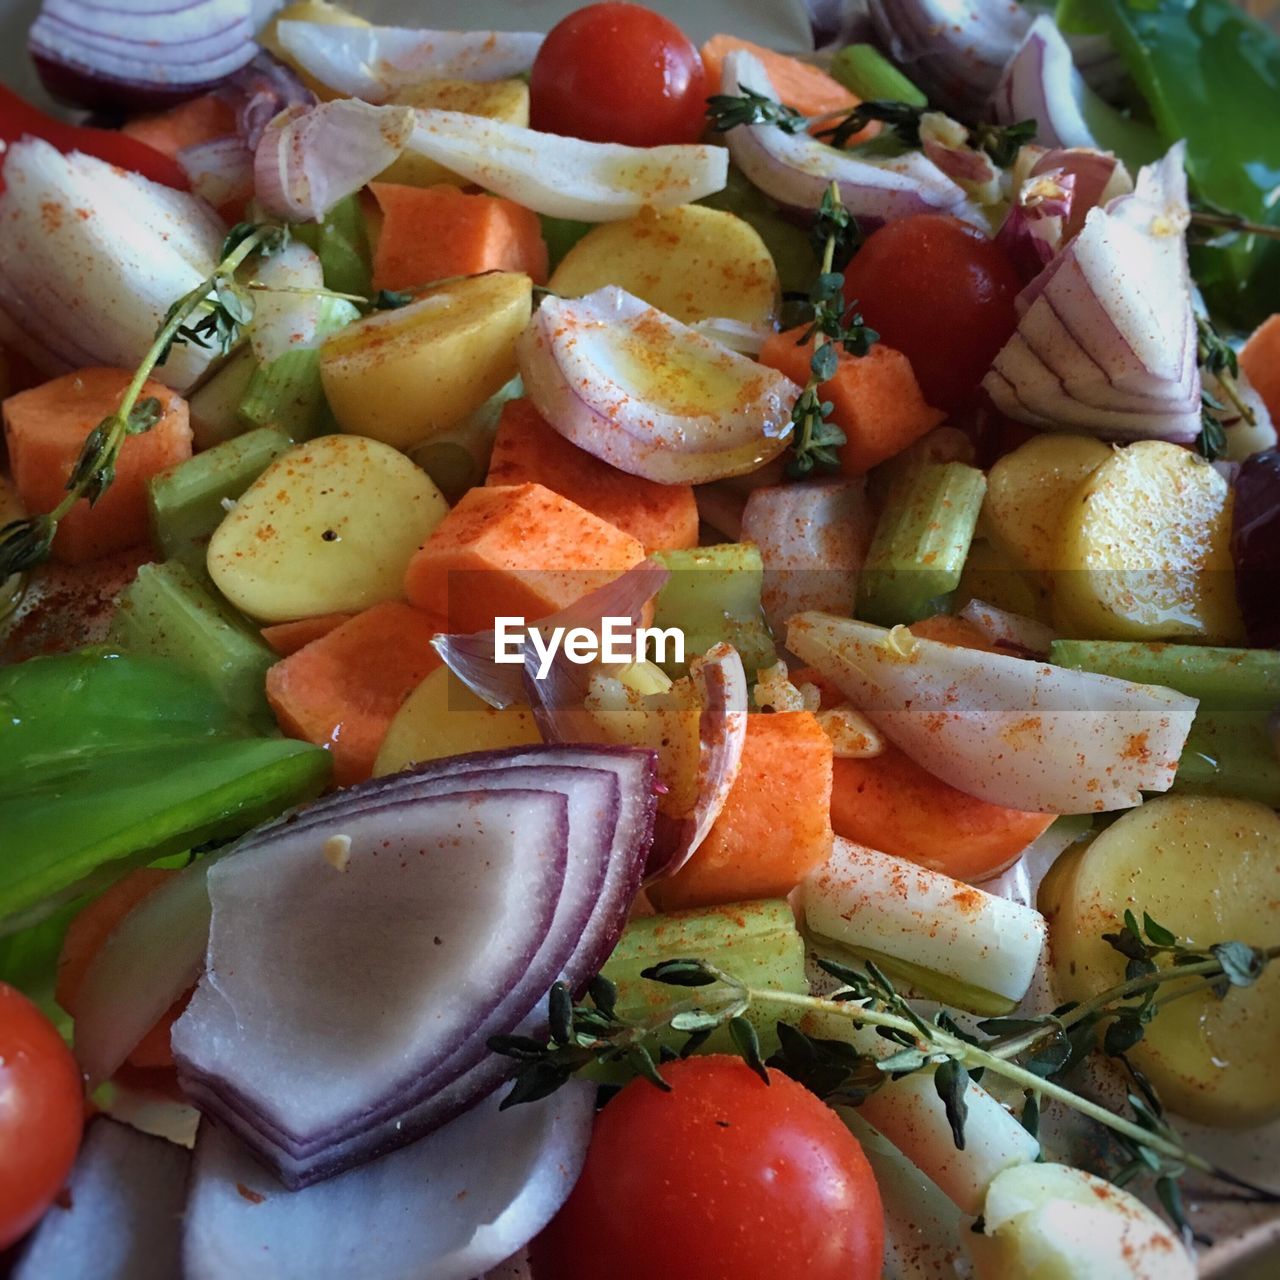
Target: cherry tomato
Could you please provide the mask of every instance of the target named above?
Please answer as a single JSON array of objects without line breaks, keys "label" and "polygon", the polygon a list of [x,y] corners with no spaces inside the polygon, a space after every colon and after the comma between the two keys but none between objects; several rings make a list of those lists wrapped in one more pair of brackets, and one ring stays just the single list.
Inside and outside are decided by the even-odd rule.
[{"label": "cherry tomato", "polygon": [[74,1160],[80,1140],[85,1108],[80,1075],[76,1062],[54,1026],[23,994],[0,982],[0,1250],[22,1237],[38,1220],[60,1190]]},{"label": "cherry tomato", "polygon": [[768,1086],[738,1058],[707,1055],[674,1062],[659,1069],[672,1090],[664,1093],[647,1080],[634,1080],[599,1114],[581,1178],[562,1210],[533,1245],[531,1256],[536,1280],[750,1280],[767,1277],[802,1277],[806,1280],[879,1280],[883,1258],[884,1220],[877,1184],[861,1147],[832,1111],[802,1086],[772,1069]]},{"label": "cherry tomato", "polygon": [[589,5],[570,14],[549,32],[533,64],[530,83],[531,126],[538,130],[590,140],[644,146],[696,142],[705,126],[706,75],[699,52],[674,23],[641,5],[614,2]]},{"label": "cherry tomato", "polygon": [[980,397],[979,385],[995,356],[1013,332],[1018,320],[1013,303],[1022,281],[1002,250],[979,230],[955,218],[939,214],[921,214],[890,222],[870,235],[846,270],[845,298],[857,301],[863,317],[887,345],[906,354],[929,404],[949,412],[972,406]]}]

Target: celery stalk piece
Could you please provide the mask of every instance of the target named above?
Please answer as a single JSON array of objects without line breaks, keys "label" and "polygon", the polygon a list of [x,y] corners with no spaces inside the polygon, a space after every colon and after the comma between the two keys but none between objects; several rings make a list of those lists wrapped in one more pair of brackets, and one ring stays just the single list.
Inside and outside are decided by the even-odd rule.
[{"label": "celery stalk piece", "polygon": [[554,270],[568,253],[592,228],[594,224],[546,215],[539,215],[543,239],[547,246],[550,272]]},{"label": "celery stalk piece", "polygon": [[655,600],[654,626],[679,629],[684,634],[684,664],[668,660],[659,663],[672,678],[686,674],[688,661],[722,641],[732,644],[740,654],[749,681],[754,681],[756,671],[777,662],[776,649],[761,607],[763,567],[759,549],[751,543],[731,543],[692,549],[658,551],[655,556],[672,574]]},{"label": "celery stalk piece", "polygon": [[127,652],[171,658],[200,674],[243,721],[259,730],[275,726],[265,699],[265,673],[277,659],[251,626],[207,590],[189,569],[177,561],[141,566],[134,581],[120,594],[112,636]]},{"label": "celery stalk piece", "polygon": [[697,203],[734,214],[752,226],[764,242],[775,262],[783,292],[808,292],[819,264],[805,231],[782,216],[773,202],[761,192],[735,166],[730,166],[727,183],[722,191],[701,199]]},{"label": "celery stalk piece", "polygon": [[484,404],[446,431],[435,434],[407,451],[409,456],[425,471],[450,502],[456,502],[467,489],[483,483],[503,409],[508,402],[524,395],[523,380],[517,375]]},{"label": "celery stalk piece", "polygon": [[320,258],[326,287],[334,291],[368,297],[371,291],[371,259],[367,227],[358,194],[340,201],[330,209],[321,222],[301,224],[291,228],[292,235],[313,249]]},{"label": "celery stalk piece", "polygon": [[[790,906],[782,900],[765,900],[637,918],[629,923],[602,973],[618,987],[617,1011],[622,1018],[636,1021],[671,1002],[673,988],[641,977],[641,971],[664,960],[687,957],[701,958],[750,985],[805,995],[809,990],[805,974],[804,949]],[[756,1027],[766,1057],[778,1049],[778,1042],[772,1015],[747,1012]],[[726,1028],[719,1028],[704,1043],[702,1053],[735,1052]],[[682,1032],[665,1031],[661,1041],[678,1051],[687,1037]]]},{"label": "celery stalk piece", "polygon": [[902,102],[918,107],[925,107],[929,104],[926,95],[871,44],[855,44],[844,47],[835,54],[829,67],[830,75],[863,101],[884,100]]},{"label": "celery stalk piece", "polygon": [[156,542],[168,559],[179,559],[189,567],[203,565],[209,537],[226,514],[224,502],[237,499],[273,459],[290,447],[289,437],[278,431],[263,428],[235,437],[149,479],[147,487],[152,530]]},{"label": "celery stalk piece", "polygon": [[239,414],[240,404],[258,366],[247,342],[225,362],[188,400],[194,443],[197,450],[207,450],[242,433],[246,428]]},{"label": "celery stalk piece", "polygon": [[885,627],[919,620],[939,610],[940,604],[958,585],[973,537],[986,488],[986,478],[980,470],[959,462],[927,465],[905,479],[880,517],[859,581],[856,617]]},{"label": "celery stalk piece", "polygon": [[295,349],[282,354],[268,366],[256,369],[239,403],[238,411],[241,422],[249,427],[270,428],[283,433],[295,443],[308,440],[333,428],[320,377],[320,351],[316,349]]},{"label": "celery stalk piece", "polygon": [[1248,798],[1280,809],[1280,766],[1266,722],[1266,713],[1218,712],[1198,713],[1183,750],[1173,790]]}]

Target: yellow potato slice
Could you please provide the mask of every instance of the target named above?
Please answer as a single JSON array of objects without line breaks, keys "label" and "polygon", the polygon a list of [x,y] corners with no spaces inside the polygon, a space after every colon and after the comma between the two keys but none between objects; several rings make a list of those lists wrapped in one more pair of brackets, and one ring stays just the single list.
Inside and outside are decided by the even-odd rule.
[{"label": "yellow potato slice", "polygon": [[515,340],[531,319],[533,283],[523,274],[494,272],[437,286],[402,308],[375,313],[334,334],[322,347],[321,372],[324,390],[340,427],[406,449],[456,425],[491,397],[516,374]]},{"label": "yellow potato slice", "polygon": [[[514,79],[480,82],[446,79],[434,79],[401,89],[391,96],[390,103],[424,109],[432,108],[460,112],[525,127],[529,125],[529,87],[523,80]],[[468,181],[425,156],[406,153],[393,162],[379,177],[378,181],[425,187],[444,183],[460,186],[468,185]]]},{"label": "yellow potato slice", "polygon": [[1187,449],[1161,441],[1143,441],[1118,450],[1090,474],[1065,504],[1052,583],[1054,621],[1059,630],[1071,636],[1148,641],[1182,640],[1224,644],[1243,642],[1243,630],[1234,595],[1234,577],[1230,553],[1231,497],[1227,481],[1209,464]]},{"label": "yellow potato slice", "polygon": [[211,536],[206,566],[214,583],[233,605],[260,622],[280,622],[335,612],[352,612],[403,596],[403,579],[410,558],[449,510],[433,482],[406,457],[384,443],[352,436],[330,435],[293,448],[276,459],[249,488]]},{"label": "yellow potato slice", "polygon": [[608,284],[615,284],[686,324],[707,318],[721,317],[758,327],[772,322],[781,289],[774,261],[759,234],[747,223],[731,213],[695,205],[685,205],[661,210],[647,208],[634,218],[602,224],[591,230],[569,251],[551,278],[549,288],[565,296],[582,296]]},{"label": "yellow potato slice", "polygon": [[1054,563],[1059,547],[1062,518],[1068,502],[1081,483],[1112,456],[1112,449],[1095,438],[1063,434],[1049,434],[1035,437],[998,460],[990,470],[980,527],[992,543],[1022,568],[1042,572],[1059,566]]},{"label": "yellow potato slice", "polygon": [[[1124,980],[1126,960],[1101,938],[1120,929],[1125,908],[1152,919],[1202,949],[1218,942],[1239,941],[1255,947],[1280,944],[1280,817],[1262,804],[1233,798],[1172,796],[1157,798],[1124,815],[1079,852],[1042,889],[1041,907],[1050,918],[1051,978],[1061,998],[1082,1001]],[[1207,991],[1186,995],[1161,1008],[1130,1055],[1171,1110],[1192,1120],[1230,1128],[1259,1125],[1280,1115],[1280,963],[1273,963],[1253,987],[1233,988],[1224,1001]]]},{"label": "yellow potato slice", "polygon": [[461,682],[450,670],[442,666],[433,671],[413,692],[394,717],[377,758],[372,775],[392,774],[413,764],[470,752],[536,744],[542,741],[529,707],[516,705],[500,710],[488,705]]},{"label": "yellow potato slice", "polygon": [[1006,611],[1047,623],[1049,616],[1047,593],[1035,575],[1019,567],[1011,558],[984,539],[978,537],[971,545],[959,583],[953,597],[958,606],[975,599]]}]

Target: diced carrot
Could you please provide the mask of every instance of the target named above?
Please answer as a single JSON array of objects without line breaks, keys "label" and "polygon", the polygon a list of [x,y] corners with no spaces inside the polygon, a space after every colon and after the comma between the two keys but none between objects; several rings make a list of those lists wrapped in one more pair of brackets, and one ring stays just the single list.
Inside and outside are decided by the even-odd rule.
[{"label": "diced carrot", "polygon": [[405,583],[407,598],[450,632],[477,632],[491,628],[498,616],[520,617],[532,621],[553,614],[644,559],[644,546],[638,540],[541,484],[482,487],[468,491],[410,561]]},{"label": "diced carrot", "polygon": [[334,783],[343,787],[368,778],[391,721],[407,697],[441,662],[430,642],[434,629],[425,615],[407,604],[393,601],[375,605],[324,634],[267,670],[266,695],[282,729],[289,736],[311,742],[332,752]]},{"label": "diced carrot", "polygon": [[541,417],[530,401],[522,398],[506,403],[492,450],[487,485],[516,485],[536,482],[581,506],[640,541],[647,550],[696,547],[698,539],[698,511],[691,486],[658,484],[620,471],[570,442]]},{"label": "diced carrot", "polygon": [[332,631],[352,618],[353,614],[337,612],[266,626],[261,629],[262,638],[273,651],[281,657],[287,657]]},{"label": "diced carrot", "polygon": [[1280,424],[1280,312],[1265,321],[1250,337],[1239,355],[1239,366],[1265,403],[1273,422]]},{"label": "diced carrot", "polygon": [[943,782],[889,743],[881,755],[867,759],[835,759],[830,810],[832,825],[838,835],[967,881],[988,879],[1015,862],[1025,847],[1049,826],[1054,816],[1003,808],[975,798]]},{"label": "diced carrot", "polygon": [[[839,449],[843,473],[857,477],[898,453],[939,425],[947,415],[927,405],[907,357],[879,342],[863,357],[840,351],[836,376],[819,387],[821,398],[832,402],[832,420],[844,431],[848,441]],[[798,328],[767,337],[759,359],[803,386],[808,378],[813,343],[797,344],[804,331]]]},{"label": "diced carrot", "polygon": [[468,194],[447,183],[428,188],[375,182],[369,186],[382,215],[373,261],[373,288],[395,290],[411,288],[437,280],[495,270],[523,272],[541,285],[548,277],[548,253],[537,214],[507,199],[481,194]]},{"label": "diced carrot", "polygon": [[235,111],[216,94],[210,93],[178,104],[164,111],[133,118],[122,126],[121,132],[172,158],[186,147],[235,133],[237,128]]},{"label": "diced carrot", "polygon": [[[144,899],[166,882],[176,872],[163,868],[140,868],[127,875],[85,906],[73,919],[65,934],[57,964],[55,997],[62,1008],[74,1018],[81,990],[89,968],[104,944],[125,917]],[[180,997],[131,1052],[128,1060],[133,1066],[143,1068],[171,1067],[174,1063],[169,1041],[172,1024],[185,1008],[190,996],[189,992]]]},{"label": "diced carrot", "polygon": [[808,712],[749,715],[740,771],[723,808],[706,840],[677,874],[649,885],[648,894],[655,907],[664,911],[786,895],[808,872],[831,856],[832,830],[829,813],[832,781],[832,744],[814,716]]},{"label": "diced carrot", "polygon": [[[52,511],[66,495],[66,485],[88,435],[102,420],[117,411],[132,373],[111,368],[91,368],[68,374],[5,399],[2,409],[12,477],[26,509],[33,514]],[[113,482],[92,508],[86,499],[76,503],[61,521],[53,546],[54,558],[68,564],[79,564],[149,542],[150,530],[145,483],[150,476],[191,456],[191,433],[186,402],[158,381],[147,381],[141,398],[153,397],[161,403],[162,418],[148,431],[127,437],[119,453]]]}]

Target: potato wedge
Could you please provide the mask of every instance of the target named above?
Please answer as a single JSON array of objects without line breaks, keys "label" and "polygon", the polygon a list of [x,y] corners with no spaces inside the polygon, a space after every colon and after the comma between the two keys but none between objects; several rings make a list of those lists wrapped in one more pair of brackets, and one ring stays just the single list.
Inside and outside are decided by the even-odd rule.
[{"label": "potato wedge", "polygon": [[[1041,906],[1050,920],[1051,979],[1062,999],[1085,1000],[1124,979],[1126,960],[1101,938],[1119,929],[1125,908],[1151,918],[1201,949],[1226,940],[1264,947],[1280,942],[1280,817],[1263,805],[1237,798],[1160,796],[1125,814],[1080,851],[1071,853],[1043,887]],[[1280,969],[1274,962],[1254,986],[1231,990],[1223,1001],[1206,990],[1182,996],[1160,1009],[1129,1056],[1149,1076],[1168,1108],[1189,1119],[1225,1127],[1249,1127],[1280,1116]]]},{"label": "potato wedge", "polygon": [[647,208],[634,218],[599,225],[590,231],[568,252],[552,276],[549,288],[565,296],[582,296],[608,284],[615,284],[686,324],[717,316],[756,326],[771,324],[778,304],[780,285],[773,259],[758,233],[745,221],[731,213],[696,205],[684,205],[662,210]]},{"label": "potato wedge", "polygon": [[524,274],[495,272],[438,285],[402,308],[373,314],[336,333],[322,347],[321,374],[325,393],[339,425],[344,430],[406,449],[456,425],[506,384],[516,373],[515,340],[531,319],[533,282]]},{"label": "potato wedge", "polygon": [[447,505],[432,481],[405,456],[379,441],[332,434],[288,450],[268,466],[211,535],[206,566],[217,588],[239,609],[261,622],[282,622],[329,613],[358,611],[380,602],[403,598],[403,580],[409,559],[447,512]]},{"label": "potato wedge", "polygon": [[1048,595],[1037,575],[1024,570],[1007,555],[984,538],[978,537],[971,544],[962,575],[953,597],[957,608],[975,599],[1009,612],[1047,623],[1049,619]]},{"label": "potato wedge", "polygon": [[990,471],[980,528],[992,543],[1023,569],[1045,571],[1058,567],[1054,562],[1059,549],[1059,533],[1066,504],[1083,481],[1112,456],[1112,449],[1096,438],[1062,434],[1047,434],[1033,438],[997,461]]},{"label": "potato wedge", "polygon": [[1226,479],[1198,455],[1165,441],[1143,441],[1118,450],[1083,481],[1064,506],[1052,582],[1053,612],[1056,627],[1066,635],[1093,638],[1157,641],[1185,640],[1224,644],[1243,642],[1243,630],[1234,595],[1234,575],[1230,553],[1231,495]]}]

